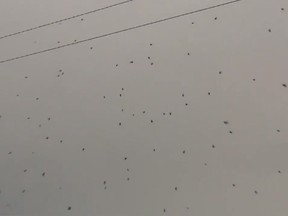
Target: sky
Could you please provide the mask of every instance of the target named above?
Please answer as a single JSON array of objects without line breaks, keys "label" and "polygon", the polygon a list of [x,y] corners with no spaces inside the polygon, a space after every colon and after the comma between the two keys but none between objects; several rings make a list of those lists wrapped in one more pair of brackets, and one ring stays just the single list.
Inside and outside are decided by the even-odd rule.
[{"label": "sky", "polygon": [[288,114],[288,60],[288,2],[284,0],[152,0],[96,0],[52,0],[48,1],[40,0],[2,0],[0,6],[0,215],[95,215],[99,216],[194,215],[236,216],[241,215],[282,216],[287,215],[288,183]]}]

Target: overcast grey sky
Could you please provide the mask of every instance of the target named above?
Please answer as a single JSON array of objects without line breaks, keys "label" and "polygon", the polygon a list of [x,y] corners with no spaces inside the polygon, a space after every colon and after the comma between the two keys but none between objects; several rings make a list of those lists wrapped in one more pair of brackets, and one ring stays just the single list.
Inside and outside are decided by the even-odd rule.
[{"label": "overcast grey sky", "polygon": [[[288,195],[288,114],[288,60],[288,2],[284,0],[241,0],[225,5],[226,0],[135,0],[119,4],[120,0],[56,0],[11,0],[1,0],[0,5],[0,116],[0,215],[88,215],[107,216],[188,215],[241,216],[245,215],[264,216],[286,216]],[[4,36],[97,9],[102,9],[97,12],[14,35]],[[157,21],[190,12],[191,14],[155,23]],[[91,37],[96,39],[83,42]]]}]

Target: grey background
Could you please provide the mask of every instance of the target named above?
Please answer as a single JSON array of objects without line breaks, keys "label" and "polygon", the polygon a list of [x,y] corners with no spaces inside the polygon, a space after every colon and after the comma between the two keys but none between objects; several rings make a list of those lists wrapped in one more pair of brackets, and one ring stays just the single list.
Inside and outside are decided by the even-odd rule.
[{"label": "grey background", "polygon": [[[0,215],[88,215],[111,216],[181,215],[286,216],[288,211],[288,156],[288,90],[285,86],[288,82],[288,2],[284,0],[243,0],[236,3],[156,24],[33,56],[0,64]],[[0,61],[66,44],[168,17],[223,3],[224,0],[135,0],[125,4],[85,16],[0,40]],[[120,2],[115,0],[80,1],[64,0],[15,0],[11,1],[3,0],[0,4],[0,37],[5,35]]]}]

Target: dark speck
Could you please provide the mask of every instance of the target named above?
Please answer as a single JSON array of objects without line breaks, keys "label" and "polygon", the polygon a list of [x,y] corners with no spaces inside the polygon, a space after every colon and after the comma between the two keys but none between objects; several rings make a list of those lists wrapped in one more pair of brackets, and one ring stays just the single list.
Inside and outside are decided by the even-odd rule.
[{"label": "dark speck", "polygon": [[67,209],[70,211],[72,208],[70,205]]},{"label": "dark speck", "polygon": [[7,153],[10,154],[12,154],[12,152]]},{"label": "dark speck", "polygon": [[124,160],[127,160],[127,157],[125,157]]},{"label": "dark speck", "polygon": [[151,120],[151,123],[153,123],[153,120]]},{"label": "dark speck", "polygon": [[212,148],[215,148],[215,145],[212,145]]},{"label": "dark speck", "polygon": [[85,151],[85,148],[82,148],[82,151]]},{"label": "dark speck", "polygon": [[280,9],[283,11],[286,9],[282,8]]},{"label": "dark speck", "polygon": [[26,192],[25,188],[23,191],[22,189],[22,193],[25,193]]},{"label": "dark speck", "polygon": [[225,123],[226,125],[230,123],[228,121],[224,121],[224,125]]},{"label": "dark speck", "polygon": [[281,170],[278,170],[278,173],[281,174]]},{"label": "dark speck", "polygon": [[106,181],[104,181],[103,184],[106,185]]},{"label": "dark speck", "polygon": [[208,96],[209,95],[212,93],[208,92]]},{"label": "dark speck", "polygon": [[46,174],[44,171],[42,174],[43,178]]},{"label": "dark speck", "polygon": [[187,152],[184,150],[181,152],[184,154]]},{"label": "dark speck", "polygon": [[129,181],[130,179],[128,176],[126,180]]},{"label": "dark speck", "polygon": [[256,194],[258,194],[258,191],[256,190],[253,192]]},{"label": "dark speck", "polygon": [[47,141],[49,138],[50,137],[46,137]]},{"label": "dark speck", "polygon": [[119,122],[119,126],[121,126],[121,122]]},{"label": "dark speck", "polygon": [[217,20],[219,18],[215,17],[214,20]]},{"label": "dark speck", "polygon": [[233,184],[231,185],[234,187],[237,185]]},{"label": "dark speck", "polygon": [[27,169],[25,169],[24,172],[27,172]]},{"label": "dark speck", "polygon": [[282,84],[283,87],[287,87],[287,84]]},{"label": "dark speck", "polygon": [[130,61],[131,64],[135,63],[133,62],[135,61]]},{"label": "dark speck", "polygon": [[155,152],[156,150],[154,147],[153,151]]},{"label": "dark speck", "polygon": [[187,54],[188,55],[190,55],[189,51]]},{"label": "dark speck", "polygon": [[277,131],[278,132],[280,132],[279,128]]},{"label": "dark speck", "polygon": [[268,29],[269,32],[271,32],[271,29]]},{"label": "dark speck", "polygon": [[219,71],[219,74],[222,74],[222,71]]},{"label": "dark speck", "polygon": [[175,191],[179,190],[177,189],[179,188],[175,187]]},{"label": "dark speck", "polygon": [[172,112],[169,112],[169,115],[172,115]]},{"label": "dark speck", "polygon": [[163,209],[164,214],[166,211],[166,209]]},{"label": "dark speck", "polygon": [[228,132],[231,134],[234,132],[230,131]]},{"label": "dark speck", "polygon": [[150,47],[151,46],[154,44],[150,43]]}]

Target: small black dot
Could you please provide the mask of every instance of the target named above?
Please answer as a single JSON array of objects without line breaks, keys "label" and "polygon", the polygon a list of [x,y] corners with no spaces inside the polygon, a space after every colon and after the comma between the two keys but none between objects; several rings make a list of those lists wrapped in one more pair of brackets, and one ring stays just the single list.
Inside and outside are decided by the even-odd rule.
[{"label": "small black dot", "polygon": [[15,95],[18,97],[19,97],[19,94]]},{"label": "small black dot", "polygon": [[122,112],[124,112],[124,109],[121,109]]},{"label": "small black dot", "polygon": [[151,46],[154,44],[150,43],[150,47]]},{"label": "small black dot", "polygon": [[47,118],[49,122],[51,119],[50,117]]},{"label": "small black dot", "polygon": [[94,47],[90,47],[90,50],[94,49],[92,48]]},{"label": "small black dot", "polygon": [[184,93],[183,92],[182,97],[184,97]]},{"label": "small black dot", "polygon": [[219,71],[219,74],[222,74],[222,71]]},{"label": "small black dot", "polygon": [[176,192],[178,189],[177,187],[174,188]]},{"label": "small black dot", "polygon": [[233,184],[231,185],[234,187],[237,185]]},{"label": "small black dot", "polygon": [[124,160],[127,160],[129,158],[125,157],[124,156]]},{"label": "small black dot", "polygon": [[219,18],[215,17],[214,20],[217,20]]},{"label": "small black dot", "polygon": [[166,115],[164,112],[163,115]]},{"label": "small black dot", "polygon": [[149,59],[151,59],[150,55],[148,58]]},{"label": "small black dot", "polygon": [[60,42],[61,41],[57,41],[58,45]]},{"label": "small black dot", "polygon": [[152,61],[150,64],[151,66],[155,64],[153,63]]},{"label": "small black dot", "polygon": [[71,205],[70,207],[69,205],[67,209],[70,211],[72,209]]},{"label": "small black dot", "polygon": [[155,152],[156,150],[154,147],[153,151]]},{"label": "small black dot", "polygon": [[25,76],[25,79],[29,78],[27,77],[29,76]]},{"label": "small black dot", "polygon": [[122,94],[118,95],[121,97],[122,97]]},{"label": "small black dot", "polygon": [[39,100],[38,96],[36,99],[37,100]]},{"label": "small black dot", "polygon": [[278,170],[279,175],[281,172],[281,170]]},{"label": "small black dot", "polygon": [[127,172],[131,171],[129,170],[131,169],[127,168]]},{"label": "small black dot", "polygon": [[280,132],[279,128],[277,131],[278,132]]},{"label": "small black dot", "polygon": [[256,190],[253,192],[256,194],[258,194],[258,191]]},{"label": "small black dot", "polygon": [[226,125],[230,123],[228,121],[224,121],[224,125],[225,123]]},{"label": "small black dot", "polygon": [[268,32],[271,32],[273,30],[269,29],[268,28]]},{"label": "small black dot", "polygon": [[132,115],[133,116],[135,116],[134,112]]},{"label": "small black dot", "polygon": [[128,176],[126,180],[129,181],[130,179]]},{"label": "small black dot", "polygon": [[42,174],[43,178],[46,174],[44,171]]},{"label": "small black dot", "polygon": [[118,67],[118,64],[116,64],[116,67]]},{"label": "small black dot", "polygon": [[104,181],[103,184],[106,185],[106,181]]},{"label": "small black dot", "polygon": [[23,191],[22,189],[22,193],[25,193],[26,192],[25,188]]},{"label": "small black dot", "polygon": [[212,93],[208,92],[208,96],[209,95]]},{"label": "small black dot", "polygon": [[47,141],[49,138],[50,137],[46,137]]},{"label": "small black dot", "polygon": [[253,77],[253,81],[256,81],[255,77],[254,79]]},{"label": "small black dot", "polygon": [[27,169],[25,169],[24,172],[27,172]]},{"label": "small black dot", "polygon": [[215,145],[212,145],[212,148],[215,148]]},{"label": "small black dot", "polygon": [[30,118],[31,117],[27,117],[28,121]]},{"label": "small black dot", "polygon": [[164,214],[166,211],[166,209],[163,209]]},{"label": "small black dot", "polygon": [[131,64],[135,63],[133,62],[135,61],[130,61]]},{"label": "small black dot", "polygon": [[234,132],[230,131],[228,132],[231,134]]},{"label": "small black dot", "polygon": [[81,18],[81,22],[82,21],[85,19]]},{"label": "small black dot", "polygon": [[287,84],[282,84],[283,87],[287,87]]},{"label": "small black dot", "polygon": [[119,122],[119,126],[121,126],[121,122]]},{"label": "small black dot", "polygon": [[82,151],[85,151],[85,148],[82,148]]},{"label": "small black dot", "polygon": [[172,115],[172,112],[169,112],[169,115]]},{"label": "small black dot", "polygon": [[283,11],[286,9],[282,8],[280,9]]},{"label": "small black dot", "polygon": [[124,88],[120,89],[123,91],[124,91]]},{"label": "small black dot", "polygon": [[106,97],[107,96],[103,96],[104,100]]},{"label": "small black dot", "polygon": [[204,163],[205,166],[207,166],[207,163]]},{"label": "small black dot", "polygon": [[189,51],[187,54],[188,55],[190,55]]},{"label": "small black dot", "polygon": [[188,103],[185,103],[185,106],[188,106]]},{"label": "small black dot", "polygon": [[152,123],[153,123],[153,120],[149,121]]},{"label": "small black dot", "polygon": [[190,23],[193,25],[194,23],[195,22]]},{"label": "small black dot", "polygon": [[60,140],[60,143],[63,143],[63,140]]},{"label": "small black dot", "polygon": [[184,154],[187,152],[184,150],[181,152]]},{"label": "small black dot", "polygon": [[10,154],[12,154],[12,152],[7,153]]}]

